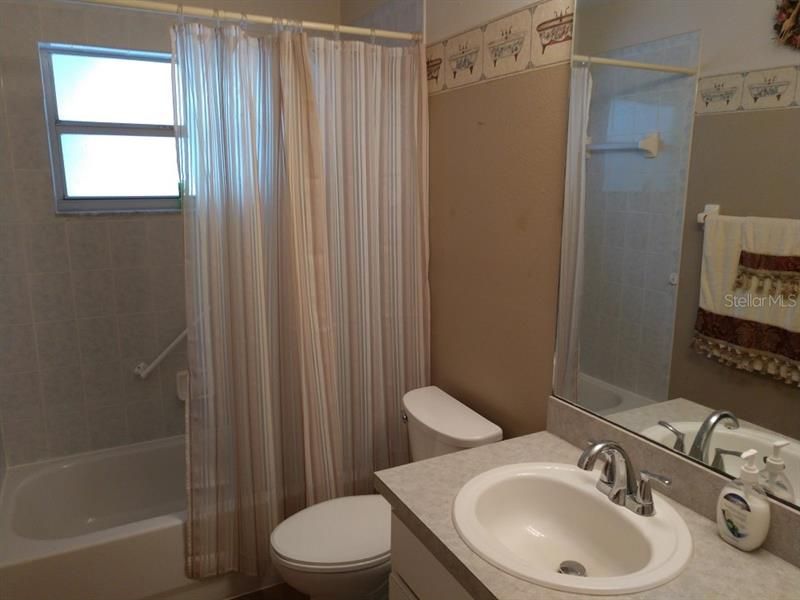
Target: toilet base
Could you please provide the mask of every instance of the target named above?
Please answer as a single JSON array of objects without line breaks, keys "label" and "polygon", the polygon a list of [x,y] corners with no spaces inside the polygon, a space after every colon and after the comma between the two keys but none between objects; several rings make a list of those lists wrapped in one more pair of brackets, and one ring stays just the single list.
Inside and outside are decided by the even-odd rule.
[{"label": "toilet base", "polygon": [[287,584],[299,591],[307,595],[313,600],[388,600],[388,580],[391,568],[391,563],[388,559],[384,562],[371,567],[354,571],[342,572],[311,572],[297,569],[273,555],[275,568]]}]

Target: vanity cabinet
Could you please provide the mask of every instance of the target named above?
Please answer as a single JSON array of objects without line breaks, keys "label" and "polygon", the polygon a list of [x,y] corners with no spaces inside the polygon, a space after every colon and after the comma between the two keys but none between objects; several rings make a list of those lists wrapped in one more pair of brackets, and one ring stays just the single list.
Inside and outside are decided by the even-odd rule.
[{"label": "vanity cabinet", "polygon": [[393,513],[391,527],[392,570],[389,582],[389,600],[441,600],[445,598],[449,600],[471,600],[471,596],[405,524]]}]

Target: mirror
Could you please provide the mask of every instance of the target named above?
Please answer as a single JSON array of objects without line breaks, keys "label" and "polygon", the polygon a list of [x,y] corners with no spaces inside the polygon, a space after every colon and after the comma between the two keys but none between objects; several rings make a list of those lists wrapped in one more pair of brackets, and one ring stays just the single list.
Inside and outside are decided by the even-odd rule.
[{"label": "mirror", "polygon": [[[800,131],[799,51],[775,38],[785,29],[788,42],[798,33],[793,22],[781,27],[795,0],[786,0],[783,17],[771,2],[696,0],[577,0],[567,184],[556,385],[557,395],[725,474],[738,476],[741,451],[754,447],[764,459],[778,452],[785,464],[761,462],[769,491],[780,500],[800,505],[800,306],[800,171],[794,163]],[[573,143],[585,126],[586,144]]]}]

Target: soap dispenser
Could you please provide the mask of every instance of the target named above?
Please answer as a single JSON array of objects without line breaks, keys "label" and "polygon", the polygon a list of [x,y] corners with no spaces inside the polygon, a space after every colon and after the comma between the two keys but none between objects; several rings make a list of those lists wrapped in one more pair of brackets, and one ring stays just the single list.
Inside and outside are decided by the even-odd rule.
[{"label": "soap dispenser", "polygon": [[759,479],[759,483],[765,491],[771,494],[775,497],[789,502],[794,503],[796,496],[792,485],[785,473],[786,466],[781,454],[782,449],[790,444],[784,440],[776,440],[772,446],[772,455],[765,458],[765,466],[761,471]]},{"label": "soap dispenser", "polygon": [[723,540],[742,550],[751,551],[761,546],[767,535],[770,519],[770,504],[764,491],[759,485],[759,470],[756,465],[757,450],[751,449],[740,454],[744,462],[740,477],[724,487],[720,493],[717,505],[717,521],[719,533]]}]

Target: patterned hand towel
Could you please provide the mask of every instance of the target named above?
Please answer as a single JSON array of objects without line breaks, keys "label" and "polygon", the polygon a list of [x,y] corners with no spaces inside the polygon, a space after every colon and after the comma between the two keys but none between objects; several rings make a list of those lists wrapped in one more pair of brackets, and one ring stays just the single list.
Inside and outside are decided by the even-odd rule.
[{"label": "patterned hand towel", "polygon": [[737,290],[749,291],[754,287],[757,294],[767,294],[771,296],[797,297],[800,290],[800,221],[787,219],[773,219],[749,217],[744,219],[742,249],[740,255],[736,284]]},{"label": "patterned hand towel", "polygon": [[800,262],[800,230],[796,221],[718,216],[709,216],[705,225],[699,308],[692,345],[699,352],[724,364],[740,369],[773,377],[788,384],[800,385],[800,310],[794,286],[798,272],[792,268]]}]

